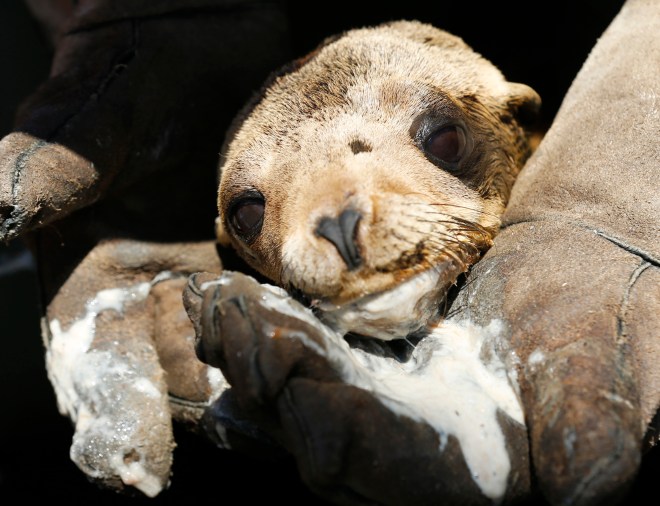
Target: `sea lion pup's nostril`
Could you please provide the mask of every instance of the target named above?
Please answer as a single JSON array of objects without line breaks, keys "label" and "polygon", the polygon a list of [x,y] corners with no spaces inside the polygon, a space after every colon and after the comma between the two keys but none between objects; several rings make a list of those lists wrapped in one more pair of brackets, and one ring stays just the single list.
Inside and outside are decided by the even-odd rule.
[{"label": "sea lion pup's nostril", "polygon": [[325,217],[320,219],[315,230],[316,235],[325,239],[333,244],[346,264],[349,270],[354,270],[359,267],[362,261],[356,241],[357,226],[362,215],[357,211],[352,209],[346,209],[337,218]]}]

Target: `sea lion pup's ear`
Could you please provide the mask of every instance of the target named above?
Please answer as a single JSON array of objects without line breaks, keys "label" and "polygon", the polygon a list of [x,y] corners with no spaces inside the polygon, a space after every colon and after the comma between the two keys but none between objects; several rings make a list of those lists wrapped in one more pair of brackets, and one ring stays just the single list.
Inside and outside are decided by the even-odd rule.
[{"label": "sea lion pup's ear", "polygon": [[[475,52],[462,38],[430,24],[414,20],[400,20],[386,23],[383,26],[405,37],[423,44],[456,49],[460,51],[465,48],[466,54],[471,53],[480,59],[484,57]],[[525,125],[534,123],[538,116],[541,104],[541,99],[537,92],[527,85],[520,83],[506,82],[506,88],[500,97],[500,101],[513,117],[521,123]]]},{"label": "sea lion pup's ear", "polygon": [[536,151],[547,129],[540,121],[541,117],[540,112],[542,102],[540,97],[534,89],[527,85],[515,82],[507,82],[505,94],[500,97],[500,103],[504,105],[500,116],[503,121],[509,123],[513,120],[521,127],[525,130],[525,135],[530,151],[530,153]]},{"label": "sea lion pup's ear", "polygon": [[516,118],[518,122],[524,125],[532,125],[538,118],[542,102],[540,97],[534,89],[527,85],[521,83],[511,82],[507,82],[507,93],[503,98],[506,105],[512,116]]}]

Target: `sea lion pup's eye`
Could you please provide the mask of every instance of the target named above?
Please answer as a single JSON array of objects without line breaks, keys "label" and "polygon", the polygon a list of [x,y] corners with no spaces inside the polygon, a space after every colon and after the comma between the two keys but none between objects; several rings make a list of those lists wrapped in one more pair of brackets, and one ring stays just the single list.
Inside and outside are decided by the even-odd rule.
[{"label": "sea lion pup's eye", "polygon": [[466,134],[462,127],[458,125],[447,125],[439,128],[430,134],[423,144],[424,151],[434,159],[440,162],[443,162],[451,166],[459,163],[466,152],[467,140]]},{"label": "sea lion pup's eye", "polygon": [[265,200],[262,194],[256,191],[252,190],[240,195],[232,200],[228,210],[228,220],[235,232],[244,242],[249,243],[256,239],[262,228],[265,209]]}]

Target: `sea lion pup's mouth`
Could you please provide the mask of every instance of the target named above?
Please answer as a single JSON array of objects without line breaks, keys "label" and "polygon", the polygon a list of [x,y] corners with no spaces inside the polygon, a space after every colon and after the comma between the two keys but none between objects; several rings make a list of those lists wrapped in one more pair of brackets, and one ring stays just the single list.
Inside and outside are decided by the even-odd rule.
[{"label": "sea lion pup's mouth", "polygon": [[343,334],[353,333],[384,340],[402,339],[424,329],[441,318],[441,310],[447,291],[462,271],[452,259],[441,263],[412,276],[388,289],[339,304],[326,300],[313,300],[312,304],[321,320]]}]

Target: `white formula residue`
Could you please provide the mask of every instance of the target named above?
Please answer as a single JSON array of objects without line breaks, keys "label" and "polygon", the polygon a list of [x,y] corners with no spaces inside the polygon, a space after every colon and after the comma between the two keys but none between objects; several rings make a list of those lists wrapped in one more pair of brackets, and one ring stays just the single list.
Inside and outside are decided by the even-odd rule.
[{"label": "white formula residue", "polygon": [[450,434],[457,439],[472,477],[486,496],[496,500],[505,494],[510,465],[505,438],[497,419],[497,411],[501,411],[520,424],[524,424],[524,416],[517,396],[508,379],[504,366],[495,353],[488,353],[489,363],[482,360],[486,346],[491,346],[499,328],[497,322],[483,328],[466,323],[447,323],[438,327],[418,345],[409,361],[402,364],[392,360],[377,360],[377,357],[368,356],[364,359],[373,375],[371,384],[356,384],[374,392],[391,410],[432,426],[440,434],[441,450]]},{"label": "white formula residue", "polygon": [[132,386],[133,388],[151,398],[158,398],[162,395],[160,391],[156,385],[150,380],[144,377],[139,377],[133,381]]},{"label": "white formula residue", "polygon": [[546,358],[542,350],[537,348],[529,355],[528,360],[528,365],[533,368],[540,364],[544,362]]},{"label": "white formula residue", "polygon": [[440,269],[429,269],[401,283],[394,288],[384,292],[365,297],[347,305],[336,307],[326,303],[321,304],[320,308],[323,312],[321,317],[330,325],[342,333],[355,332],[385,340],[395,339],[406,335],[419,329],[431,316],[437,312],[438,284],[440,277]]},{"label": "white formula residue", "polygon": [[120,477],[123,483],[134,487],[140,490],[149,497],[154,497],[159,494],[162,489],[162,485],[158,477],[148,473],[142,464],[137,461],[126,461],[120,453],[116,453],[111,456],[110,463]]},{"label": "white formula residue", "polygon": [[[71,459],[90,476],[105,480],[112,471],[127,485],[131,485],[151,497],[157,495],[163,486],[162,480],[148,471],[143,464],[144,457],[136,448],[135,441],[140,440],[139,421],[135,419],[135,410],[129,399],[139,402],[142,407],[153,404],[149,411],[157,418],[168,419],[169,415],[160,408],[163,392],[139,370],[139,364],[128,354],[122,354],[109,350],[96,349],[92,347],[95,333],[96,317],[103,311],[123,312],[125,305],[145,300],[153,283],[143,282],[124,288],[113,288],[100,291],[85,304],[84,314],[70,325],[68,329],[63,329],[58,318],[49,322],[50,338],[46,354],[46,362],[48,374],[55,391],[60,412],[70,417],[77,424],[71,447]],[[126,388],[132,388],[137,397],[127,395]],[[154,282],[164,278],[155,278]]]},{"label": "white formula residue", "polygon": [[[501,323],[493,322],[484,328],[465,322],[446,322],[434,329],[420,342],[407,362],[401,363],[393,359],[369,354],[358,349],[351,349],[340,334],[316,321],[324,345],[305,335],[290,334],[292,338],[298,338],[316,353],[326,357],[345,382],[372,392],[383,404],[396,413],[430,425],[439,435],[439,453],[443,450],[450,436],[455,437],[459,443],[465,460],[474,480],[486,496],[496,501],[505,495],[509,471],[511,467],[504,435],[496,418],[499,410],[520,424],[524,424],[523,412],[518,398],[507,374],[507,369],[495,349],[503,348],[499,338]],[[275,290],[261,299],[263,305],[308,321],[311,315],[301,306],[290,299],[285,299]]]},{"label": "white formula residue", "polygon": [[116,288],[99,291],[96,296],[85,304],[85,314],[73,323],[67,330],[63,330],[58,319],[51,320],[49,325],[51,337],[46,356],[46,363],[50,379],[54,386],[56,391],[59,410],[63,415],[69,415],[75,422],[79,401],[73,381],[73,373],[84,355],[89,349],[95,335],[95,319],[100,312],[107,310],[122,311],[125,303],[144,300],[150,291],[151,283],[145,282],[126,288]]},{"label": "white formula residue", "polygon": [[211,394],[209,398],[209,403],[211,403],[220,397],[221,394],[231,386],[229,384],[223,375],[220,369],[208,366],[207,369],[207,379],[211,390]]}]

